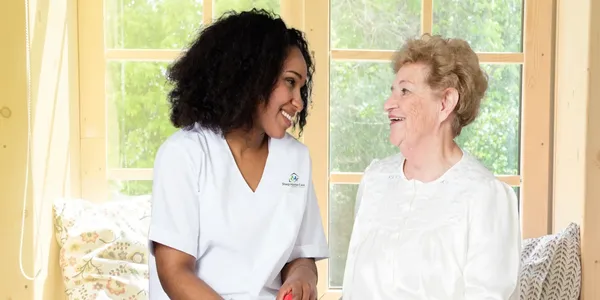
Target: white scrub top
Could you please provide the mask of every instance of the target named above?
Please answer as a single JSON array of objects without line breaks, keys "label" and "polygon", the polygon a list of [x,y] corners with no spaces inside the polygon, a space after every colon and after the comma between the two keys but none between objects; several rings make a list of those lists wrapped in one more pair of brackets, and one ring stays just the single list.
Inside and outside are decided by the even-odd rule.
[{"label": "white scrub top", "polygon": [[404,159],[401,154],[373,162],[367,169],[360,185],[357,200],[358,208],[351,238],[343,283],[343,300],[389,300],[393,299],[412,300],[497,300],[518,299],[518,281],[520,246],[521,237],[517,198],[512,188],[500,181],[471,155],[464,152],[462,159],[436,181],[426,183],[407,179],[403,172]]},{"label": "white scrub top", "polygon": [[[170,137],[159,149],[155,160],[152,201],[152,214],[149,232],[149,240],[180,250],[196,258],[197,276],[221,295],[224,299],[245,300],[274,300],[281,285],[280,272],[286,263],[298,258],[326,259],[329,254],[311,176],[311,162],[307,148],[289,134],[281,139],[270,139],[268,156],[262,178],[255,192],[251,190],[241,175],[226,141],[220,135],[197,126],[190,131],[180,130]],[[150,276],[150,300],[169,300],[163,290],[158,278],[152,246],[149,262]]]}]

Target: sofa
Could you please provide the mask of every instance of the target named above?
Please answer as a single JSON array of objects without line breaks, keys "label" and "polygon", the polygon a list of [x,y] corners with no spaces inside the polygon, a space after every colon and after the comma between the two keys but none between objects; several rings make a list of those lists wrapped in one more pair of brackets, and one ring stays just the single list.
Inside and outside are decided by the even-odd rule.
[{"label": "sofa", "polygon": [[[137,300],[148,299],[148,261],[147,232],[150,216],[150,196],[138,196],[102,203],[93,203],[80,199],[59,199],[53,204],[54,228],[56,239],[60,248],[59,261],[67,299],[72,300]],[[554,234],[523,240],[522,247],[520,281],[520,300],[579,300],[581,281],[580,245],[580,230],[577,224],[572,223],[563,230]]]}]

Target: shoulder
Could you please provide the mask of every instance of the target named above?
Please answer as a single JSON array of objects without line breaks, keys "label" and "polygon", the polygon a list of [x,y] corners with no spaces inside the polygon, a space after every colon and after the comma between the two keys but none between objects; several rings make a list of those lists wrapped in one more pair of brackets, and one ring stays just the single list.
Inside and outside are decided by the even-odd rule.
[{"label": "shoulder", "polygon": [[507,184],[501,181],[476,158],[465,152],[465,156],[460,166],[453,175],[452,181],[456,184],[463,188],[466,193],[471,196],[466,198],[469,200],[470,205],[490,209],[491,214],[494,210],[500,207],[518,207],[518,200],[515,191]]},{"label": "shoulder", "polygon": [[465,185],[479,185],[484,186],[488,184],[492,185],[498,183],[503,183],[497,179],[495,175],[480,162],[477,158],[466,151],[463,151],[464,155],[462,159],[457,167],[453,172],[452,176],[454,181],[457,181]]},{"label": "shoulder", "polygon": [[287,133],[284,137],[280,139],[273,139],[272,143],[276,146],[276,150],[280,157],[290,161],[294,159],[303,161],[306,160],[310,160],[310,153],[308,147],[301,142],[289,133]]},{"label": "shoulder", "polygon": [[171,135],[162,143],[157,152],[155,159],[155,167],[167,164],[170,164],[174,166],[183,166],[187,165],[193,167],[199,167],[204,157],[208,150],[208,144],[211,143],[213,133],[206,130],[206,129],[196,127],[191,129],[179,129]]}]

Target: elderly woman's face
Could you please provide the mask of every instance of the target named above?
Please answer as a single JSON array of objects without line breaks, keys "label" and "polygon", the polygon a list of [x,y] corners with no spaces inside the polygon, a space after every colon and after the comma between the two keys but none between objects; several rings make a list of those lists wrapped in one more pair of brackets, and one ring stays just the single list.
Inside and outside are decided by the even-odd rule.
[{"label": "elderly woman's face", "polygon": [[394,145],[399,147],[401,151],[409,150],[419,145],[423,140],[436,134],[440,126],[443,121],[441,112],[443,111],[440,99],[440,93],[432,89],[426,82],[429,66],[422,64],[416,63],[403,65],[397,73],[392,85],[392,91],[391,95],[385,102],[384,107],[388,115],[390,122],[390,142]]}]

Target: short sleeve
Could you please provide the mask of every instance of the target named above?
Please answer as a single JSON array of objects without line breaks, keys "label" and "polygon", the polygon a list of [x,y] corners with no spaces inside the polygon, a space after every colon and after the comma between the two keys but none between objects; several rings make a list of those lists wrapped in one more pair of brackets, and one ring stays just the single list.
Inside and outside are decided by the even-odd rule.
[{"label": "short sleeve", "polygon": [[313,258],[318,261],[329,257],[329,250],[321,218],[318,202],[312,181],[312,172],[309,173],[311,174],[309,183],[307,187],[307,202],[305,211],[299,234],[297,238],[296,243],[289,260],[291,261],[297,258]]},{"label": "short sleeve", "polygon": [[518,200],[514,191],[504,183],[495,179],[489,183],[482,186],[475,194],[474,198],[470,199],[467,259],[464,271],[465,285],[465,299],[472,300],[491,299],[498,300],[518,299],[518,285],[521,235],[518,211]]},{"label": "short sleeve", "polygon": [[154,170],[152,194],[152,208],[149,232],[150,250],[153,255],[152,242],[159,243],[186,253],[196,258],[198,257],[199,223],[198,163],[193,160],[189,152],[184,146],[168,140],[159,149],[154,164]]}]

